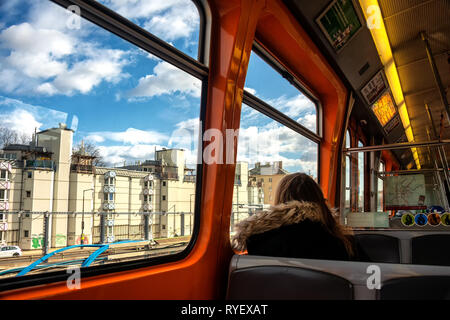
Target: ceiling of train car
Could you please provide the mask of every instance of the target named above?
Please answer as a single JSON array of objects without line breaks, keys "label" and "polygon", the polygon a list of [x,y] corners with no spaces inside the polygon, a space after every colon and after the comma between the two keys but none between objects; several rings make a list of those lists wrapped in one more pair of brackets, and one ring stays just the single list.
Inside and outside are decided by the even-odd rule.
[{"label": "ceiling of train car", "polygon": [[[448,90],[450,66],[447,61],[449,49],[450,25],[449,0],[380,0],[379,4],[383,16],[406,101],[415,141],[424,141],[428,140],[426,129],[427,125],[431,128],[425,109],[425,103],[429,104],[438,133],[439,129],[441,113],[444,109],[433,76],[427,57],[424,44],[420,39],[419,32],[424,31],[428,34],[429,40],[444,85]],[[319,25],[317,18],[335,1],[327,0],[283,0],[297,18],[300,23],[310,35],[331,63],[345,79],[347,86],[351,87],[358,97],[352,115],[359,120],[367,120],[368,124],[363,130],[370,136],[384,137],[387,143],[403,142],[407,141],[403,128],[401,124],[389,132],[385,131],[362,96],[361,90],[383,67],[369,29],[366,27],[361,8],[356,0],[352,1],[363,26],[341,50],[335,50]],[[405,166],[413,161],[410,150],[399,150],[394,152],[401,163]],[[430,157],[425,153],[426,149],[419,149],[419,158],[424,167],[431,167]],[[444,131],[443,138],[449,138],[449,121],[444,121]]]},{"label": "ceiling of train car", "polygon": [[[435,140],[431,123],[427,114],[425,105],[427,104],[431,111],[434,124],[439,136],[440,132],[441,113],[444,117],[442,132],[442,138],[450,138],[449,122],[427,55],[424,42],[419,34],[423,31],[427,34],[431,50],[447,95],[450,99],[449,91],[450,83],[450,1],[446,0],[378,0],[393,53],[407,106],[415,141],[428,141],[427,127],[431,135],[430,139]],[[419,158],[424,167],[432,167],[426,148],[419,148]],[[450,154],[450,148],[447,148],[447,159]]]}]

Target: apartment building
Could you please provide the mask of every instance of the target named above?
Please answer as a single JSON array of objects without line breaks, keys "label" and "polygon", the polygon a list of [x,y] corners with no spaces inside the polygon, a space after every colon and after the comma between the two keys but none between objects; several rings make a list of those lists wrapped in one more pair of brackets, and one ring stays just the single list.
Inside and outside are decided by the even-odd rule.
[{"label": "apartment building", "polygon": [[263,184],[262,186],[264,197],[264,204],[269,205],[274,205],[276,191],[279,183],[285,175],[289,174],[283,167],[282,161],[275,161],[277,162],[262,164],[257,162],[254,168],[249,171],[249,176],[257,183]]},{"label": "apartment building", "polygon": [[[191,235],[194,219],[196,174],[194,169],[186,167],[183,149],[168,149],[156,150],[155,159],[139,162],[133,165],[112,168],[95,166],[94,158],[82,150],[72,155],[73,131],[62,124],[57,128],[53,128],[36,133],[30,145],[9,145],[0,151],[0,240],[2,244],[18,245],[25,250],[42,248],[44,241],[44,215],[48,212],[52,213],[49,217],[49,245],[54,248],[83,243],[87,244],[113,241],[123,239],[142,239],[145,235],[145,226],[148,222],[149,238],[160,238]],[[255,205],[263,206],[263,186],[248,178],[248,163],[239,163],[236,168],[235,197],[233,201],[237,209],[237,219],[246,217],[256,209]]]},{"label": "apartment building", "polygon": [[[108,242],[123,238],[131,239],[143,237],[144,212],[149,212],[151,236],[155,238],[190,235],[193,227],[193,214],[195,203],[195,177],[192,170],[184,167],[184,151],[180,149],[167,149],[157,151],[153,174],[143,166],[134,169],[97,167],[93,165],[93,157],[82,153],[72,154],[73,131],[61,124],[59,128],[53,128],[37,133],[30,145],[10,145],[5,147],[0,157],[0,242],[11,244],[18,244],[23,250],[42,248],[43,241],[44,217],[45,212],[52,212],[49,222],[49,241],[51,247],[61,247],[81,243],[81,237],[84,244],[100,242],[101,238]],[[8,212],[21,212],[18,214],[8,214]],[[98,214],[106,211],[106,216]]]}]

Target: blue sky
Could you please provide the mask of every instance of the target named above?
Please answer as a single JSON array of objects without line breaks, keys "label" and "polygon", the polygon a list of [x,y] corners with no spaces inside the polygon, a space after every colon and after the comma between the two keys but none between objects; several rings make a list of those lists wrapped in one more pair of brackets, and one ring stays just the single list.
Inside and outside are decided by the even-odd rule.
[{"label": "blue sky", "polygon": [[[189,147],[176,142],[185,142],[183,135],[193,130],[198,124],[200,105],[200,81],[119,38],[82,19],[80,28],[75,28],[67,21],[73,18],[66,10],[46,0],[9,0],[0,4],[0,126],[7,126],[21,133],[31,134],[35,128],[41,130],[57,126],[59,122],[64,122],[75,131],[74,145],[82,140],[91,141],[97,145],[108,164],[116,166],[140,160],[153,159],[155,147]],[[199,17],[195,5],[188,0],[101,0],[102,3],[196,59],[198,49]],[[283,160],[290,171],[307,171],[315,167],[315,148],[303,138],[244,105],[242,114],[240,160],[252,162]],[[312,130],[315,128],[315,111],[311,102],[259,58],[252,54],[246,82],[247,89]],[[258,141],[264,141],[258,159],[245,153],[247,133],[258,129]],[[195,163],[196,151],[186,153],[188,163]],[[277,141],[272,137],[280,137],[282,142]]]}]

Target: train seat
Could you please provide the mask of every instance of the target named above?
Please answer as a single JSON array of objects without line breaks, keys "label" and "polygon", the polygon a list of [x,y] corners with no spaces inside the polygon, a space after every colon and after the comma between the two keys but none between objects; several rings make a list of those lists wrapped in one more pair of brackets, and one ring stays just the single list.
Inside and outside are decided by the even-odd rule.
[{"label": "train seat", "polygon": [[450,300],[450,276],[420,276],[418,277],[408,277],[392,279],[384,282],[378,293],[379,300]]},{"label": "train seat", "polygon": [[[305,259],[244,255],[234,255],[230,263],[228,278],[228,288],[226,298],[230,300],[274,300],[278,299],[291,300],[320,300],[345,299],[364,300],[387,299],[394,297],[403,297],[403,299],[413,299],[424,294],[437,299],[444,298],[450,298],[450,267],[444,266],[363,262]],[[431,292],[435,287],[437,292]],[[381,288],[377,288],[379,284]]]},{"label": "train seat", "polygon": [[426,235],[415,237],[411,239],[411,259],[413,264],[432,265],[441,265],[450,266],[450,254],[448,250],[448,243],[450,243],[450,235],[442,234],[433,234],[431,235]]},{"label": "train seat", "polygon": [[359,234],[355,234],[356,241],[360,244],[372,262],[391,263],[400,263],[400,250],[399,239],[395,237],[390,236],[381,234],[375,234],[361,233]]},{"label": "train seat", "polygon": [[352,284],[345,279],[328,273],[299,267],[279,266],[260,266],[236,270],[231,273],[227,298],[231,300],[318,300],[350,300],[353,296]]}]

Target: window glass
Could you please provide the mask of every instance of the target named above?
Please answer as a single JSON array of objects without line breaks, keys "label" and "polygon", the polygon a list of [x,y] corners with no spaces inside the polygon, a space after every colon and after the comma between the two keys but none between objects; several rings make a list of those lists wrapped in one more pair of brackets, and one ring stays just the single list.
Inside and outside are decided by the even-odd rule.
[{"label": "window glass", "polygon": [[[360,212],[364,212],[364,153],[359,151],[358,156],[358,211]],[[362,147],[364,146],[362,142],[358,140],[358,147]]]},{"label": "window glass", "polygon": [[236,176],[240,176],[240,183],[234,185],[231,221],[231,233],[233,234],[234,225],[244,219],[258,211],[267,209],[274,204],[278,184],[285,175],[297,172],[307,173],[317,181],[318,173],[318,145],[310,140],[246,105],[242,104],[242,108],[238,144],[238,150],[236,168]]},{"label": "window glass", "polygon": [[263,100],[270,105],[299,123],[314,133],[318,132],[317,121],[317,112],[315,103],[285,79],[274,69],[261,58],[256,53],[252,52],[250,58],[246,79],[245,90]]},{"label": "window glass", "polygon": [[[195,201],[201,88],[201,81],[164,61],[154,57],[121,38],[83,19],[78,27],[68,22],[68,18],[75,18],[63,8],[48,0],[0,1],[0,130],[11,133],[13,142],[0,144],[0,148],[17,154],[17,160],[11,161],[12,176],[19,177],[28,170],[33,170],[33,175],[23,184],[14,180],[8,185],[12,195],[23,194],[25,199],[21,202],[17,197],[8,204],[6,243],[19,246],[23,251],[41,250],[44,244],[43,215],[36,212],[59,212],[58,218],[52,221],[52,231],[48,242],[51,250],[82,244],[105,244],[127,239],[137,242],[145,252],[125,259],[142,259],[180,252],[188,245],[193,229]],[[160,10],[143,22],[161,28],[174,28],[161,22],[173,15],[184,15],[179,19],[195,19],[184,16],[187,5],[180,1],[142,1],[138,6],[136,1],[106,1],[130,12],[149,13],[144,5],[160,3]],[[195,47],[191,42],[198,38],[198,13],[193,29],[189,29],[189,38],[183,38],[177,33],[172,35],[174,43],[185,44],[187,48]],[[119,258],[105,252],[92,265],[117,262]],[[162,177],[167,183],[167,194],[163,203],[160,191]],[[156,195],[147,203],[143,203],[141,196],[145,193]],[[13,277],[17,273],[1,270],[0,277]],[[49,201],[51,190],[59,190],[51,205]],[[55,270],[50,267],[34,270],[29,274]],[[29,211],[29,218],[18,214],[18,210]],[[153,240],[167,237],[162,246]],[[18,268],[31,264],[28,260],[14,267]],[[190,180],[183,179],[186,171],[190,171]],[[10,143],[17,144],[14,150],[7,149]],[[151,178],[144,167],[153,169]],[[182,3],[183,10],[171,7]],[[152,181],[145,189],[144,181]],[[25,228],[31,238],[26,239]],[[124,7],[128,3],[136,7]],[[163,249],[169,244],[171,250]]]},{"label": "window glass", "polygon": [[[351,211],[351,163],[351,159],[350,155],[346,154],[345,157],[345,192],[344,194],[345,198],[344,205],[345,213]],[[350,132],[347,130],[345,141],[345,145],[347,149],[351,147],[351,141]]]},{"label": "window glass", "polygon": [[192,0],[96,0],[113,10],[171,45],[195,59],[198,57],[199,30],[200,26],[200,17],[198,9]]},{"label": "window glass", "polygon": [[[382,210],[383,212],[383,180],[379,175],[377,178],[377,187],[378,191],[377,202],[377,211],[381,212]],[[380,167],[379,171],[382,172],[386,171],[385,170],[385,166],[383,162],[380,162]]]}]

